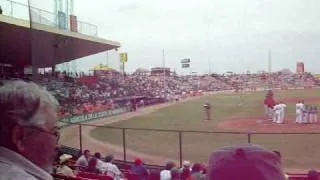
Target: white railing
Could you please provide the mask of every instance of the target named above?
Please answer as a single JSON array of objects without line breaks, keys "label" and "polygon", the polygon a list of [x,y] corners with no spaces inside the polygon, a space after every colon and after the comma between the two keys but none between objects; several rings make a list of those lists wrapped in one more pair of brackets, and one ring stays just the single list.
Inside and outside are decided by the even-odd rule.
[{"label": "white railing", "polygon": [[[1,5],[3,10],[3,15],[25,20],[30,21],[29,14],[29,7],[28,5],[13,1],[9,0],[7,1],[6,1]],[[58,15],[54,13],[48,11],[33,7],[30,7],[31,13],[31,22],[33,23],[37,23],[53,27],[59,28],[59,24]],[[97,26],[92,24],[81,21],[77,21],[77,29],[78,33],[79,33],[91,36],[98,36]],[[66,20],[66,29],[64,30],[70,30],[69,26],[70,19],[67,15]]]}]

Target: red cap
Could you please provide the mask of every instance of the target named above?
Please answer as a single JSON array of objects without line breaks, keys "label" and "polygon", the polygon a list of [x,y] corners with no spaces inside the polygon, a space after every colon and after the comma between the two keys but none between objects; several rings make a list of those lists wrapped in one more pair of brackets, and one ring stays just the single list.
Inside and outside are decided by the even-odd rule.
[{"label": "red cap", "polygon": [[135,159],[134,163],[137,165],[141,165],[143,163],[141,159],[137,158],[138,159]]}]

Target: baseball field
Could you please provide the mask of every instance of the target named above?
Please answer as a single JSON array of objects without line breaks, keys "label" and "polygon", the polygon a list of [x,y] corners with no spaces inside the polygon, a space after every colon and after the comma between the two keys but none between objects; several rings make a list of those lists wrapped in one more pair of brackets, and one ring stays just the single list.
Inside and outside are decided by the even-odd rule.
[{"label": "baseball field", "polygon": [[[298,100],[304,100],[305,104],[314,105],[319,105],[320,101],[320,89],[311,89],[309,90],[300,90],[274,91],[275,99],[277,101],[281,100],[287,104],[285,120],[285,124],[274,124],[269,121],[264,120],[263,103],[265,92],[245,92],[237,94],[233,93],[226,93],[207,95],[188,99],[183,101],[153,106],[139,109],[137,112],[128,113],[118,116],[102,119],[87,123],[91,125],[108,126],[106,127],[82,126],[82,144],[83,148],[101,152],[105,155],[112,153],[119,159],[123,159],[123,134],[125,132],[126,151],[128,160],[138,157],[142,158],[148,163],[164,164],[165,161],[170,160],[178,161],[179,157],[179,133],[174,130],[181,130],[182,156],[184,160],[190,160],[194,162],[207,162],[209,155],[219,147],[227,145],[239,144],[248,142],[248,137],[247,133],[251,133],[251,142],[257,144],[262,145],[271,150],[277,150],[282,153],[284,166],[288,169],[307,169],[320,167],[320,124],[295,124],[295,105]],[[79,147],[79,132],[77,126],[73,126],[63,129],[62,134],[61,144],[72,146]],[[209,121],[204,121],[204,114],[203,105],[208,102],[212,105],[211,113],[213,119]],[[154,131],[149,129],[165,130],[163,131]],[[129,128],[124,131],[121,129],[114,128]],[[229,134],[224,132],[232,132]]]}]

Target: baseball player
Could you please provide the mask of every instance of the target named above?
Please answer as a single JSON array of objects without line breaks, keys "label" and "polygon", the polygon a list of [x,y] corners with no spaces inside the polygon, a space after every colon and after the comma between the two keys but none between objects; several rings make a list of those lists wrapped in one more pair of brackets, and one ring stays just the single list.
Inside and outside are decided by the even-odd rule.
[{"label": "baseball player", "polygon": [[274,113],[273,114],[273,122],[276,123],[280,122],[280,115],[281,107],[279,103],[277,102],[273,108]]},{"label": "baseball player", "polygon": [[303,124],[304,123],[309,123],[310,121],[310,106],[309,105],[305,105],[304,112]]},{"label": "baseball player", "polygon": [[274,114],[274,110],[273,110],[275,103],[275,102],[273,98],[273,92],[270,90],[269,90],[266,95],[264,102],[265,108],[267,109],[265,109],[267,117],[268,118],[271,120],[273,120]]},{"label": "baseball player", "polygon": [[203,105],[205,113],[205,120],[210,120],[211,118],[211,111],[210,113],[211,109],[211,104],[209,103],[207,103]]},{"label": "baseball player", "polygon": [[318,110],[316,105],[314,108],[314,122],[317,123],[318,117]]},{"label": "baseball player", "polygon": [[279,105],[278,104],[280,111],[279,109],[280,116],[277,122],[279,124],[284,122],[285,112],[286,106],[287,108],[286,104],[285,104],[282,102],[280,102]]},{"label": "baseball player", "polygon": [[300,123],[299,124],[303,123],[304,115],[304,105],[303,101],[298,101],[298,103],[296,105],[296,123]]},{"label": "baseball player", "polygon": [[269,113],[268,101],[267,97],[268,99],[268,96],[266,96],[264,102],[264,109],[265,119],[269,119],[270,118]]},{"label": "baseball player", "polygon": [[310,108],[309,113],[309,121],[310,123],[314,123],[314,114],[315,116],[314,110],[314,106],[310,106],[309,110]]}]

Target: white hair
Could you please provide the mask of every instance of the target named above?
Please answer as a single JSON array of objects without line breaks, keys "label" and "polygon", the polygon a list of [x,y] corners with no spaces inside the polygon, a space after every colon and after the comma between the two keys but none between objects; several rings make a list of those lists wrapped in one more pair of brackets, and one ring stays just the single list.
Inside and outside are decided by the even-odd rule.
[{"label": "white hair", "polygon": [[5,120],[0,122],[0,126],[4,124],[6,120],[13,121],[19,124],[24,125],[28,125],[41,126],[45,124],[46,118],[42,118],[45,114],[38,110],[45,108],[51,108],[57,110],[59,103],[50,93],[39,86],[32,82],[25,82],[21,80],[12,80],[10,81],[3,81],[3,84],[0,88],[0,115],[4,117],[0,118]]}]

